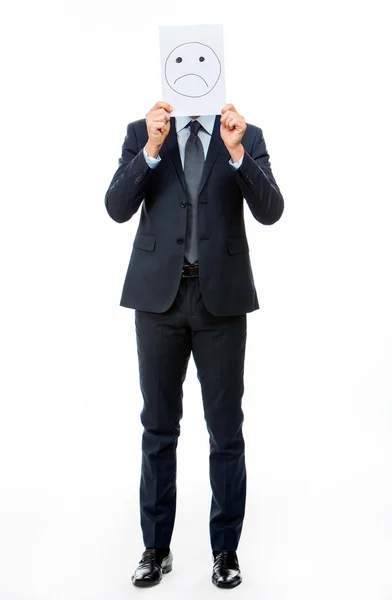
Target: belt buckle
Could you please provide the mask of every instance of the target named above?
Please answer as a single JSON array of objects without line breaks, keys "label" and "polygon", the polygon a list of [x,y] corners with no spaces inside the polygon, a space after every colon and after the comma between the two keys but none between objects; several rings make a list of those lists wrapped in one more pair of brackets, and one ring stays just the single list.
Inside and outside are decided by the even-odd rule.
[{"label": "belt buckle", "polygon": [[194,263],[196,264],[184,264],[183,268],[182,269],[182,277],[186,278],[197,277],[198,277],[198,263]]}]

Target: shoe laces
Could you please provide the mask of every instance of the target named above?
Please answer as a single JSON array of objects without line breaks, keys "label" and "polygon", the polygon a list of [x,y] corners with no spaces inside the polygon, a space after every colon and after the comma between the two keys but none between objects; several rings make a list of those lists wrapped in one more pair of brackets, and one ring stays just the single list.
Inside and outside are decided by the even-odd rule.
[{"label": "shoe laces", "polygon": [[142,565],[151,565],[154,563],[158,564],[159,560],[157,552],[158,551],[154,548],[148,548],[143,552],[142,557],[140,563]]},{"label": "shoe laces", "polygon": [[215,562],[216,566],[233,567],[238,568],[238,563],[237,559],[236,554],[234,551],[226,550],[222,550],[217,554],[215,558]]}]

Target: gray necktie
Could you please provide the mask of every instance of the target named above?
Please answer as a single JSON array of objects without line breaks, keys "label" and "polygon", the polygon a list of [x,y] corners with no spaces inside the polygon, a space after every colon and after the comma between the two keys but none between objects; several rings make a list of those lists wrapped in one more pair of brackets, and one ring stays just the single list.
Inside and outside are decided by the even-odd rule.
[{"label": "gray necktie", "polygon": [[191,132],[185,147],[184,168],[184,175],[188,189],[190,202],[188,203],[187,225],[185,247],[185,258],[192,264],[197,261],[198,255],[198,239],[197,228],[198,206],[198,191],[204,164],[204,152],[201,140],[197,135],[201,125],[198,121],[189,121],[188,126],[190,125]]}]

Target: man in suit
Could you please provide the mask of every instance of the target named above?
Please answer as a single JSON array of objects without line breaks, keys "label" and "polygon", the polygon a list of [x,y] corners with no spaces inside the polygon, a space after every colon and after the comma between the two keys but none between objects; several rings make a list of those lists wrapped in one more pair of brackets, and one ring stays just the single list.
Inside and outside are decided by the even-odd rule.
[{"label": "man in suit", "polygon": [[232,104],[224,105],[220,115],[171,117],[172,106],[161,100],[141,119],[129,124],[117,170],[104,198],[109,216],[120,224],[129,220],[141,206],[140,218],[119,305],[134,309],[142,400],[141,420],[143,425],[140,491],[140,514],[145,550],[131,580],[136,586],[147,586],[159,583],[163,574],[171,571],[173,558],[170,546],[176,511],[176,450],[182,415],[182,388],[189,358],[193,354],[201,387],[204,413],[210,444],[210,478],[212,493],[210,517],[210,536],[213,562],[212,582],[219,587],[230,588],[241,583],[242,577],[236,552],[244,520],[246,487],[242,400],[246,331],[246,314],[259,308],[251,267],[243,213],[244,198],[255,220],[269,226],[280,219],[284,206],[283,197],[273,176],[262,130],[246,122]]}]

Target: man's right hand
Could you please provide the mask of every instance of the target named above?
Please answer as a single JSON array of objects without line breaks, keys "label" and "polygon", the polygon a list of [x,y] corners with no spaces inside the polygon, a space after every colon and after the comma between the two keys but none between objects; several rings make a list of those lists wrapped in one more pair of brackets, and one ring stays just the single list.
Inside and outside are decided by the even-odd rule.
[{"label": "man's right hand", "polygon": [[162,101],[158,101],[150,111],[145,114],[148,133],[148,141],[145,147],[148,155],[156,158],[170,130],[170,117],[169,113],[174,109],[169,103]]}]

